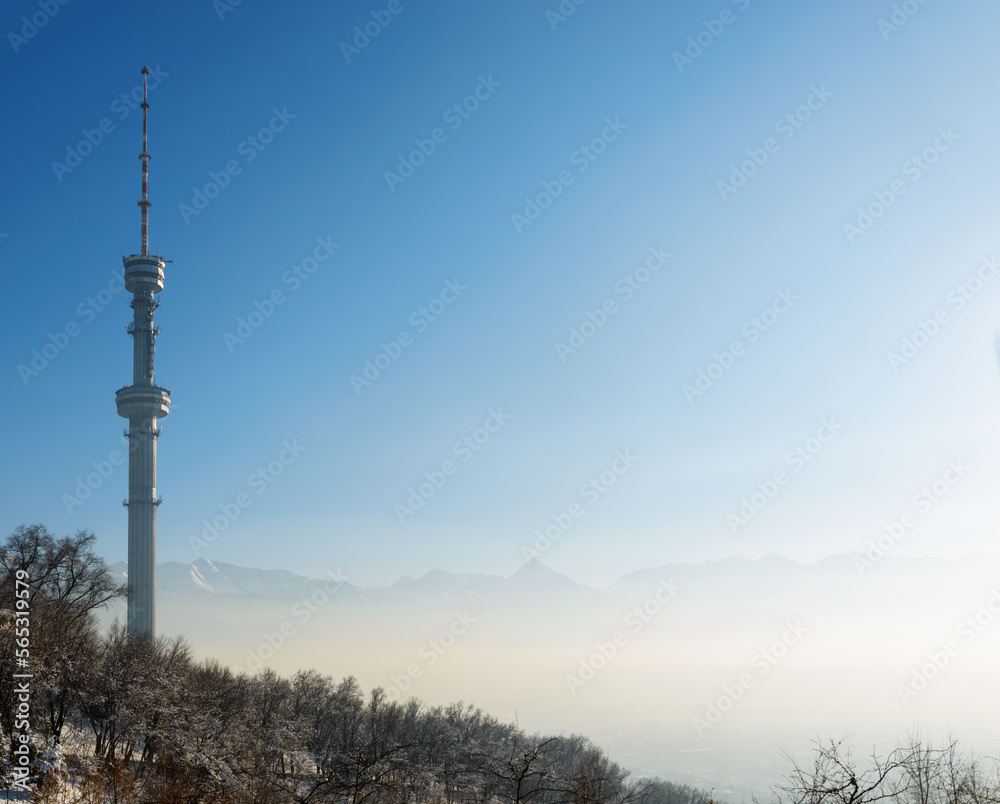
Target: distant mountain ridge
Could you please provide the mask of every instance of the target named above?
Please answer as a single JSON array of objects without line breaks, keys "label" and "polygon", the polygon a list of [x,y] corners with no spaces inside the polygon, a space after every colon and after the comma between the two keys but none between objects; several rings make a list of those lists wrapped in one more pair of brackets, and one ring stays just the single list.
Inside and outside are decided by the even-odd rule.
[{"label": "distant mountain ridge", "polygon": [[[281,569],[265,569],[249,568],[199,557],[194,563],[168,562],[157,565],[157,589],[161,591],[172,590],[201,592],[222,595],[288,596],[299,597],[335,585],[341,589],[359,590],[345,581],[332,577],[327,580],[310,578]],[[127,580],[127,562],[121,561],[109,566],[113,575],[123,580]]]},{"label": "distant mountain ridge", "polygon": [[[277,597],[302,597],[324,588],[328,593],[335,585],[339,594],[411,599],[422,601],[498,600],[510,595],[558,595],[566,599],[593,600],[602,597],[627,597],[668,578],[685,587],[706,591],[722,587],[733,593],[743,587],[758,589],[763,585],[786,590],[832,585],[846,591],[865,582],[866,574],[877,574],[887,581],[904,573],[913,582],[933,578],[967,577],[969,573],[1000,578],[1000,557],[977,553],[955,561],[922,556],[886,556],[859,571],[857,561],[861,554],[842,554],[827,557],[813,564],[801,564],[774,553],[756,560],[735,556],[697,563],[677,563],[630,572],[602,590],[582,584],[532,559],[508,577],[478,573],[456,573],[434,569],[417,578],[405,575],[389,587],[358,587],[332,573],[328,580],[305,577],[287,570],[250,568],[200,557],[190,564],[167,562],[157,565],[157,589],[161,591],[194,592],[226,596],[241,595]],[[127,579],[127,564],[121,560],[109,568],[116,577]]]}]

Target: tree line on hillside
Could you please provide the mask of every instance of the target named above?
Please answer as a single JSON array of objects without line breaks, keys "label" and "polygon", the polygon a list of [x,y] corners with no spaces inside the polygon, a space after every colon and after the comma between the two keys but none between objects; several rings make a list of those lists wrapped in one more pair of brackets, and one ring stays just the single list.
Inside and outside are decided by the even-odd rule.
[{"label": "tree line on hillside", "polygon": [[[183,639],[131,639],[119,625],[101,634],[94,613],[109,603],[127,596],[127,588],[115,583],[104,561],[93,552],[94,535],[86,531],[57,539],[43,525],[20,526],[0,548],[0,610],[28,616],[30,699],[26,720],[20,716],[18,652],[24,641],[8,614],[0,625],[0,775],[20,785],[19,767],[30,767],[35,801],[58,800],[60,785],[72,784],[80,801],[292,804],[633,804],[706,804],[704,791],[660,781],[636,781],[584,736],[535,736],[463,703],[430,708],[419,701],[393,702],[380,687],[365,694],[353,677],[337,681],[312,669],[286,678],[266,669],[254,675],[236,673],[214,661],[195,661]],[[68,736],[86,735],[86,756],[63,756],[60,747]],[[27,593],[17,579],[27,577]]]}]

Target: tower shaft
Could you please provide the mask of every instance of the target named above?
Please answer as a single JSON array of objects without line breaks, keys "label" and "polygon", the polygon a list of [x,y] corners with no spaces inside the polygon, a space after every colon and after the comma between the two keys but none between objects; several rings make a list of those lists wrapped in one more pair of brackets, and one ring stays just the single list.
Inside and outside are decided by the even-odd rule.
[{"label": "tower shaft", "polygon": [[128,580],[130,588],[127,616],[127,628],[130,635],[155,636],[155,620],[156,508],[160,503],[156,495],[156,440],[159,434],[154,419],[145,420],[140,417],[129,417],[129,449],[128,546]]}]

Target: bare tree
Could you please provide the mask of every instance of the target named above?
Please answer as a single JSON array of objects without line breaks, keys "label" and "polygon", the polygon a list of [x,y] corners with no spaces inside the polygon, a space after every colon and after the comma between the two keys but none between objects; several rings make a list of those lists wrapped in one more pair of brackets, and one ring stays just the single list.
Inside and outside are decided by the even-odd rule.
[{"label": "bare tree", "polygon": [[104,560],[93,551],[94,533],[80,529],[75,536],[56,539],[42,524],[19,526],[0,549],[0,570],[4,578],[5,588],[17,569],[27,570],[32,591],[29,601],[34,612],[38,607],[59,604],[62,614],[60,624],[66,627],[113,601],[127,596],[127,585],[116,583]]},{"label": "bare tree", "polygon": [[561,800],[573,804],[627,804],[642,799],[650,787],[650,783],[629,784],[628,779],[629,773],[611,760],[585,737],[578,735],[559,739],[560,752]]},{"label": "bare tree", "polygon": [[[32,728],[51,742],[59,742],[75,693],[86,684],[94,660],[93,647],[96,641],[95,611],[127,595],[127,587],[115,582],[104,561],[93,551],[94,533],[82,529],[75,536],[57,539],[42,525],[19,526],[0,548],[0,609],[15,609],[16,572],[22,571],[27,577],[29,594],[26,598],[30,622],[30,671],[33,676]],[[11,682],[14,667],[13,632],[5,631],[0,633],[0,727],[13,741],[13,686]]]},{"label": "bare tree", "polygon": [[959,752],[957,741],[951,738],[943,748],[935,748],[917,733],[883,757],[874,750],[863,768],[856,762],[849,746],[844,746],[843,741],[815,742],[811,767],[801,767],[786,753],[794,768],[776,791],[779,798],[794,804],[870,804],[888,799],[897,804],[999,804],[1000,787],[985,778],[982,760],[974,755],[967,759]]},{"label": "bare tree", "polygon": [[544,800],[546,795],[560,792],[557,775],[553,772],[551,760],[547,755],[547,748],[558,740],[554,737],[544,739],[525,736],[516,725],[509,729],[506,739],[498,745],[491,746],[489,751],[478,755],[484,786],[482,800],[487,801],[495,796],[512,804],[528,804],[538,797]]},{"label": "bare tree", "polygon": [[801,768],[786,754],[793,763],[793,770],[777,788],[793,804],[870,804],[886,799],[900,800],[907,787],[906,770],[913,760],[912,752],[901,748],[894,749],[887,757],[881,757],[873,750],[868,767],[860,768],[854,758],[852,748],[842,740],[823,743],[818,739],[814,743],[813,765],[809,768]]}]

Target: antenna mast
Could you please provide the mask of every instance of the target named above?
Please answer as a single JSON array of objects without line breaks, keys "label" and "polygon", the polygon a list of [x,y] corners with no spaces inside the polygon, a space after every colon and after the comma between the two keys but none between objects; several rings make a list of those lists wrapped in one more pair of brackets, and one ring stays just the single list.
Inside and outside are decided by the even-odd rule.
[{"label": "antenna mast", "polygon": [[147,80],[148,70],[146,66],[142,67],[143,82],[143,102],[141,106],[143,113],[143,148],[140,158],[142,162],[142,197],[138,204],[141,209],[141,255],[148,255],[148,210],[151,203],[148,198],[148,165],[150,157],[147,147],[147,112],[149,105],[147,101]]}]

